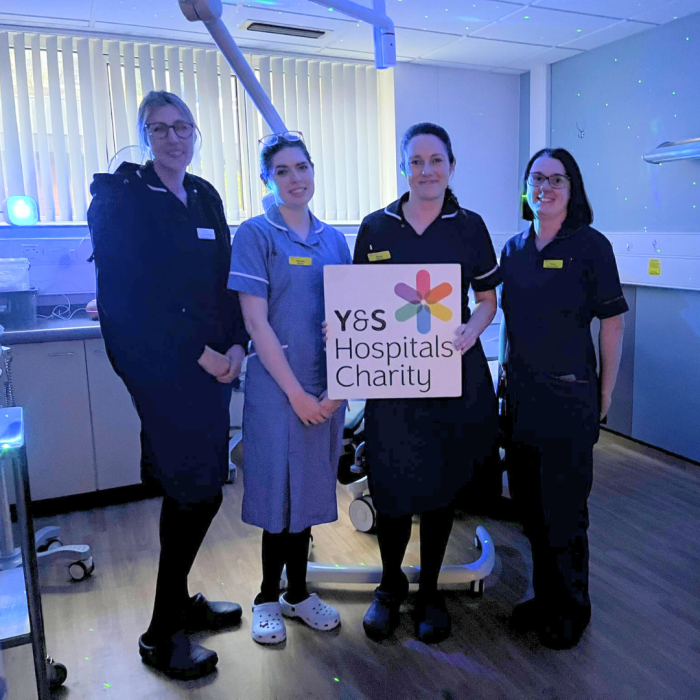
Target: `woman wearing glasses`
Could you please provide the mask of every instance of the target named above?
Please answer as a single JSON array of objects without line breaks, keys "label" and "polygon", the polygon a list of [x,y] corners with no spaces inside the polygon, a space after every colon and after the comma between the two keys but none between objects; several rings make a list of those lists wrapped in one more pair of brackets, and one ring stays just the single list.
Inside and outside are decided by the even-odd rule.
[{"label": "woman wearing glasses", "polygon": [[138,642],[143,661],[176,678],[194,678],[213,671],[218,659],[216,653],[191,642],[185,632],[221,628],[240,621],[241,607],[233,603],[211,603],[200,594],[190,598],[187,577],[206,533],[222,502],[222,486],[228,477],[228,442],[231,383],[239,374],[247,339],[237,298],[226,289],[230,251],[230,233],[219,194],[208,182],[187,173],[199,134],[188,106],[178,97],[166,92],[149,92],[140,105],[138,116],[142,147],[152,158],[143,166],[124,162],[114,174],[97,174],[91,187],[93,197],[88,214],[97,274],[97,301],[102,331],[110,361],[134,400],[142,425],[142,476],[144,483],[158,486],[164,496],[160,521],[160,557],[152,621]]},{"label": "woman wearing glasses", "polygon": [[[599,435],[599,422],[608,412],[620,362],[624,322],[622,314],[628,310],[622,291],[612,247],[606,238],[590,226],[593,218],[579,168],[572,156],[565,149],[544,149],[533,156],[525,171],[523,218],[532,221],[530,228],[507,242],[500,259],[503,278],[502,304],[506,322],[508,345],[506,368],[508,402],[512,409],[512,445],[508,456],[510,485],[532,547],[534,598],[515,607],[512,623],[519,631],[536,630],[543,644],[552,648],[570,648],[578,642],[591,617],[591,605],[588,590],[588,497],[592,482],[592,452]],[[600,377],[589,326],[594,316],[600,319],[599,351]]]},{"label": "woman wearing glasses", "polygon": [[[336,472],[342,444],[343,402],[327,399],[326,367],[321,327],[324,316],[323,266],[352,263],[344,235],[315,218],[308,206],[314,194],[314,166],[299,132],[286,132],[261,139],[260,177],[276,198],[265,214],[249,219],[238,228],[233,243],[229,288],[238,291],[246,327],[254,344],[247,366],[243,427],[244,474],[243,521],[262,528],[262,584],[253,606],[252,638],[260,644],[276,644],[287,638],[283,616],[299,618],[316,630],[331,630],[340,624],[339,612],[306,590],[306,571],[311,526],[336,521]],[[280,578],[284,564],[289,587],[280,597]]]}]

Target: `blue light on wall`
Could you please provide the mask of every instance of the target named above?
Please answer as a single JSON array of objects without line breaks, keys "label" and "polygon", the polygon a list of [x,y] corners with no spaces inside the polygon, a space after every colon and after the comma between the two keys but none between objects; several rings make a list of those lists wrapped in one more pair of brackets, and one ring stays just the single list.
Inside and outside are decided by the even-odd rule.
[{"label": "blue light on wall", "polygon": [[19,195],[9,196],[5,202],[3,209],[4,218],[6,223],[17,226],[32,226],[39,222],[39,212],[37,202],[30,196]]}]

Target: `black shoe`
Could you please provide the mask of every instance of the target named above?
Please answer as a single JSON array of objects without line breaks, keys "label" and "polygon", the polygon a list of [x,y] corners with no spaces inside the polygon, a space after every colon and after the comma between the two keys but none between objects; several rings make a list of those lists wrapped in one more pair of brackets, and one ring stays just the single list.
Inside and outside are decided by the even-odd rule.
[{"label": "black shoe", "polygon": [[419,596],[415,610],[416,636],[418,640],[428,644],[441,642],[448,638],[451,633],[451,618],[446,608],[444,597],[441,593],[436,592],[426,596]]},{"label": "black shoe", "polygon": [[399,623],[399,615],[400,607],[408,594],[408,581],[404,574],[403,579],[395,591],[389,592],[382,590],[380,586],[374,591],[372,603],[363,618],[363,625],[366,635],[374,641],[382,641],[389,638]]},{"label": "black shoe", "polygon": [[199,592],[190,599],[190,605],[185,614],[185,627],[187,631],[219,630],[236,625],[240,622],[242,614],[241,606],[231,602],[217,602],[209,601]]},{"label": "black shoe", "polygon": [[537,629],[542,617],[538,604],[535,597],[515,606],[509,622],[510,627],[513,631],[523,634]]},{"label": "black shoe", "polygon": [[181,630],[170,637],[154,642],[150,645],[144,642],[144,634],[139,639],[139,652],[144,663],[162,672],[172,678],[180,680],[192,680],[206,675],[214,671],[218,661],[218,655],[213,651],[191,642]]},{"label": "black shoe", "polygon": [[538,630],[538,637],[543,646],[556,650],[561,650],[570,649],[576,646],[581,638],[590,621],[591,615],[590,609],[584,609],[581,613],[568,617],[558,616],[545,623],[542,624]]}]

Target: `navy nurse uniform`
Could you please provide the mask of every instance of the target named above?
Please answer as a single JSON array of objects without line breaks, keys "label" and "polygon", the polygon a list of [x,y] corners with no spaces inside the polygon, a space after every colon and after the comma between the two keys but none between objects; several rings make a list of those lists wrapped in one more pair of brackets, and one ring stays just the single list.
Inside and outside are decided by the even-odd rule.
[{"label": "navy nurse uniform", "polygon": [[[491,456],[497,435],[497,405],[490,373],[481,342],[477,342],[462,358],[462,396],[454,398],[375,399],[367,402],[365,418],[368,477],[374,503],[379,512],[394,517],[436,510],[452,504],[461,488],[471,480],[475,465]],[[421,264],[460,263],[462,279],[462,324],[471,318],[467,295],[470,285],[477,293],[494,289],[500,284],[500,273],[489,234],[479,214],[460,208],[453,199],[446,197],[440,216],[419,236],[403,216],[403,206],[408,198],[408,193],[384,209],[368,215],[362,222],[354,253],[355,264]]]},{"label": "navy nurse uniform", "polygon": [[606,319],[627,311],[611,244],[601,233],[586,225],[574,228],[564,225],[550,243],[538,252],[533,227],[509,240],[501,253],[501,267],[503,279],[502,306],[505,315],[509,350],[506,366],[509,404],[512,408],[513,430],[513,449],[509,459],[510,488],[520,508],[532,549],[535,596],[557,615],[586,625],[591,614],[588,587],[588,496],[592,485],[593,447],[599,436],[599,403],[597,365],[590,327],[593,318]]},{"label": "navy nurse uniform", "polygon": [[[293,534],[315,525],[335,521],[337,517],[336,494],[337,469],[342,447],[344,410],[337,410],[329,420],[319,425],[305,426],[294,412],[287,397],[261,363],[253,346],[247,365],[243,420],[244,486],[242,517],[245,522],[276,534],[286,530]],[[306,242],[287,228],[277,206],[272,206],[265,214],[246,220],[238,229],[234,237],[228,285],[230,289],[267,299],[269,322],[285,352],[291,369],[305,391],[318,397],[327,389],[326,362],[321,327],[325,317],[323,271],[325,265],[351,264],[351,256],[343,234],[312,216],[312,224]]]},{"label": "navy nurse uniform", "polygon": [[151,162],[143,166],[124,162],[114,174],[96,174],[90,191],[94,195],[88,212],[97,276],[97,301],[100,323],[109,360],[132,396],[142,424],[142,482],[156,487],[180,503],[192,503],[219,498],[229,470],[228,444],[232,385],[219,383],[196,363],[207,345],[223,354],[235,343],[245,347],[247,338],[237,297],[226,288],[231,246],[230,234],[220,196],[209,182],[187,173],[183,182],[187,195],[187,207],[164,186]]}]

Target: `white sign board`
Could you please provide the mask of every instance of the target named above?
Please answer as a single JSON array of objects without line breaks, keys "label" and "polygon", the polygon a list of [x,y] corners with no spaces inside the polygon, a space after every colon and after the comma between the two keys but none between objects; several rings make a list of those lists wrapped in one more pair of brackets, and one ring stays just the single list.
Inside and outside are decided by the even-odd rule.
[{"label": "white sign board", "polygon": [[461,277],[459,264],[409,265],[405,264],[371,265],[333,265],[324,267],[325,313],[328,329],[326,348],[329,397],[333,399],[366,398],[406,398],[453,397],[461,395],[461,355],[454,347],[455,331],[461,323]]}]

